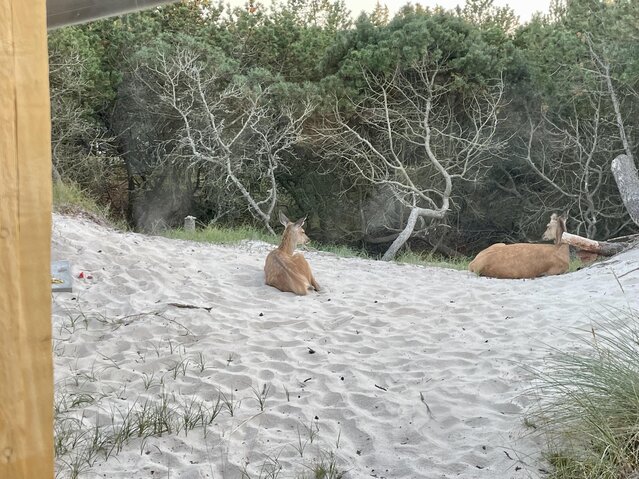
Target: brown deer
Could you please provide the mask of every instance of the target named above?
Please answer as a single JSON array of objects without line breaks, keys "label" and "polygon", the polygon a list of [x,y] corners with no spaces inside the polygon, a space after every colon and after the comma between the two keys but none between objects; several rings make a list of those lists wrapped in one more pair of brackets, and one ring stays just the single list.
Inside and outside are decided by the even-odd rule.
[{"label": "brown deer", "polygon": [[292,292],[299,295],[306,295],[310,286],[318,292],[320,288],[313,275],[309,264],[301,253],[295,253],[295,249],[298,244],[305,244],[310,241],[303,228],[306,217],[299,219],[293,223],[280,211],[279,220],[285,228],[279,247],[269,253],[266,259],[264,268],[266,284],[274,287],[284,292]]},{"label": "brown deer", "polygon": [[554,240],[554,244],[531,244],[523,243],[509,244],[499,243],[492,245],[479,253],[469,265],[469,270],[481,276],[508,279],[524,279],[566,273],[569,268],[569,244],[562,244],[562,236],[566,229],[564,217],[553,213],[542,238],[546,240]]}]

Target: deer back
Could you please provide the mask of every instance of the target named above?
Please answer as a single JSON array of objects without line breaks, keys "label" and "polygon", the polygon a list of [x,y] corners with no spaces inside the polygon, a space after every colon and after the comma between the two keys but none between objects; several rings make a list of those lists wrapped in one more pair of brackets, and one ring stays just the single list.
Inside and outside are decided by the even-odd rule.
[{"label": "deer back", "polygon": [[522,243],[507,245],[494,245],[480,253],[469,265],[470,270],[482,276],[498,278],[520,279],[533,278],[542,276],[560,274],[568,271],[569,265],[569,254],[568,245],[527,244]]},{"label": "deer back", "polygon": [[567,244],[561,244],[561,238],[566,229],[564,217],[553,213],[542,238],[555,241],[555,245],[545,244],[536,244],[520,243],[507,245],[503,243],[495,244],[478,253],[474,260],[469,264],[469,270],[483,276],[516,279],[533,278],[541,276],[561,274],[567,272],[569,268],[569,248]]},{"label": "deer back", "polygon": [[308,289],[314,283],[310,266],[302,254],[294,252],[297,245],[307,243],[309,239],[303,228],[305,217],[293,223],[280,213],[280,220],[285,226],[280,245],[268,254],[264,267],[266,284],[274,287],[282,291],[293,292],[304,296]]}]

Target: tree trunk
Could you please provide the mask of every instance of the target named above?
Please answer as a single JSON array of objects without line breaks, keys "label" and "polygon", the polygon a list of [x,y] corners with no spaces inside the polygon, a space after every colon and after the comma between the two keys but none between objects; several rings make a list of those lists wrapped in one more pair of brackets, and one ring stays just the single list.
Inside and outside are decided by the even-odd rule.
[{"label": "tree trunk", "polygon": [[413,207],[407,221],[406,225],[402,231],[393,242],[381,259],[387,261],[394,259],[395,256],[399,250],[411,236],[414,230],[418,218],[420,214],[420,209],[416,207]]},{"label": "tree trunk", "polygon": [[618,155],[612,162],[611,169],[616,182],[625,207],[634,223],[639,227],[639,175],[636,167],[631,157],[627,155]]},{"label": "tree trunk", "polygon": [[629,243],[619,242],[615,243],[605,242],[601,242],[593,240],[576,235],[564,232],[562,236],[562,242],[576,247],[580,249],[598,254],[604,256],[611,256],[619,253],[629,246]]}]

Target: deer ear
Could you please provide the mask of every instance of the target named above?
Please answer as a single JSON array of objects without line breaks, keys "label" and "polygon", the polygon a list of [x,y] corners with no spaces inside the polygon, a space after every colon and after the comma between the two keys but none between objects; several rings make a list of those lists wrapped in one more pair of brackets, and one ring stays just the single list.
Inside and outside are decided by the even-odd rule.
[{"label": "deer ear", "polygon": [[282,225],[286,227],[290,222],[290,221],[282,211],[280,209],[279,214],[279,220]]},{"label": "deer ear", "polygon": [[295,224],[296,227],[301,227],[304,223],[306,220],[307,216],[304,216],[296,221]]}]

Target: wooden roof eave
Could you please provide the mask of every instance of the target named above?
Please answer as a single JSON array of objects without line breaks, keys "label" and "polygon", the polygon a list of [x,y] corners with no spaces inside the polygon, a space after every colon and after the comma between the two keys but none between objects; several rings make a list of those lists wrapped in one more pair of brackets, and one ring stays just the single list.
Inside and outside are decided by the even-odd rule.
[{"label": "wooden roof eave", "polygon": [[95,20],[111,16],[115,16],[150,8],[170,3],[174,3],[178,0],[46,0],[47,8],[47,29],[51,30],[65,26],[84,23]]}]

